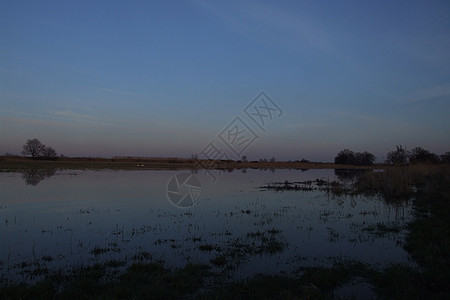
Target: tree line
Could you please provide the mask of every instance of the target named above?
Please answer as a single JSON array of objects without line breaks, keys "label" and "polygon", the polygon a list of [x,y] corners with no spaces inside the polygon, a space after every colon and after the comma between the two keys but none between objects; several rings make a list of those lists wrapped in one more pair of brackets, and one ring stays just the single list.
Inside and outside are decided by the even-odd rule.
[{"label": "tree line", "polygon": [[420,163],[450,163],[450,152],[447,152],[440,156],[427,150],[420,147],[416,147],[408,151],[404,146],[398,145],[395,150],[388,152],[386,162],[395,165],[400,165]]},{"label": "tree line", "polygon": [[[420,163],[450,163],[450,152],[447,152],[440,156],[420,147],[416,147],[410,150],[400,145],[397,145],[395,150],[388,152],[387,154],[385,163],[395,165],[402,165]],[[376,157],[371,153],[366,151],[362,152],[355,152],[348,149],[344,149],[338,153],[334,160],[335,164],[366,166],[370,166],[374,164]],[[35,139],[29,139],[23,147],[22,155],[30,157],[34,159],[55,159],[57,156],[57,152],[52,147],[42,144],[38,139],[34,138]],[[259,162],[276,162],[275,157],[273,157],[269,160],[265,159]],[[247,157],[243,156],[242,161],[247,163]]]},{"label": "tree line", "polygon": [[[450,163],[450,151],[440,156],[420,147],[416,147],[411,150],[407,150],[404,146],[398,145],[395,150],[388,152],[385,163],[395,165],[402,165],[420,163]],[[352,151],[348,149],[344,149],[338,153],[334,160],[335,164],[370,166],[375,162],[375,157],[373,154],[366,151],[361,153]]]}]

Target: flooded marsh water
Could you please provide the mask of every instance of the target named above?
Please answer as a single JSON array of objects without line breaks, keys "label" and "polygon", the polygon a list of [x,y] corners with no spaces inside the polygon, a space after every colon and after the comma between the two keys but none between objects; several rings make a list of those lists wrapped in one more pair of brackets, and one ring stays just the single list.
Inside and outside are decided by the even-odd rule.
[{"label": "flooded marsh water", "polygon": [[412,208],[407,204],[388,204],[378,197],[348,196],[334,196],[322,190],[300,191],[277,191],[260,188],[272,182],[320,180],[331,181],[337,178],[334,170],[282,170],[268,171],[254,170],[225,172],[214,183],[200,171],[198,175],[202,190],[198,203],[189,208],[178,208],[169,201],[167,195],[167,183],[181,171],[91,171],[67,170],[53,172],[15,173],[0,173],[0,273],[3,281],[32,281],[55,271],[114,261],[129,263],[140,261],[162,261],[167,267],[183,267],[187,262],[207,264],[218,274],[231,278],[244,278],[258,273],[271,274],[283,273],[294,274],[302,267],[329,265],[337,261],[356,260],[381,268],[393,263],[411,262],[402,246],[406,232],[406,224],[412,220]]}]

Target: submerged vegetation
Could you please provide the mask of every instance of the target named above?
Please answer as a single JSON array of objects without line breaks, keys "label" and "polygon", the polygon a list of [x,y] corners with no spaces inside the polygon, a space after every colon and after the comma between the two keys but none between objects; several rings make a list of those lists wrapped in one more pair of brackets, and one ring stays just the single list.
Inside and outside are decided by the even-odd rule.
[{"label": "submerged vegetation", "polygon": [[[411,200],[415,210],[415,218],[408,225],[408,232],[403,246],[419,267],[398,263],[379,269],[362,262],[337,259],[331,267],[306,267],[299,263],[295,274],[257,275],[246,279],[224,278],[226,271],[234,268],[250,256],[275,255],[283,251],[286,246],[281,230],[272,226],[264,230],[251,232],[230,241],[223,247],[193,238],[193,242],[197,241],[199,252],[212,254],[209,264],[189,263],[180,268],[167,268],[162,261],[154,260],[151,253],[141,252],[135,255],[131,265],[123,261],[109,261],[65,272],[51,272],[44,267],[34,271],[47,279],[32,284],[3,282],[0,291],[0,299],[57,298],[99,298],[126,299],[145,298],[168,299],[185,298],[208,299],[259,299],[263,298],[286,299],[292,298],[307,299],[324,299],[354,296],[338,294],[342,286],[355,284],[365,289],[368,297],[374,296],[386,299],[446,299],[450,294],[448,283],[450,276],[450,169],[449,165],[425,164],[416,164],[403,166],[389,166],[373,171],[359,172],[353,176],[341,170],[335,173],[340,180],[332,181],[320,179],[301,182],[285,182],[270,183],[260,188],[279,192],[322,190],[333,196],[377,195],[391,203],[400,203]],[[379,236],[397,234],[404,229],[393,223],[378,223],[361,227],[363,231]],[[93,247],[92,255],[99,256],[110,250],[102,247]],[[249,209],[239,209],[240,214],[246,216],[257,213]],[[338,233],[330,227],[330,239],[339,239]],[[325,211],[321,214],[326,217],[333,212]],[[42,257],[44,261],[51,261],[52,257]]]},{"label": "submerged vegetation", "polygon": [[[388,166],[380,170],[364,172],[359,174],[347,185],[341,181],[325,182],[319,179],[313,181],[293,183],[289,182],[269,184],[261,188],[278,191],[323,189],[337,196],[344,194],[355,195],[361,194],[368,195],[381,195],[386,201],[393,202],[407,201],[412,199],[415,210],[415,219],[409,225],[405,248],[411,256],[420,266],[419,270],[403,265],[394,265],[371,279],[380,294],[388,298],[397,298],[444,299],[450,295],[450,289],[448,283],[450,276],[450,166],[433,164],[415,164],[402,166]],[[370,226],[363,229],[377,234],[394,233],[399,231],[399,227],[383,224],[377,224],[377,226]],[[357,271],[354,276],[359,275]]]},{"label": "submerged vegetation", "polygon": [[31,286],[21,284],[4,287],[0,290],[0,299],[47,299],[51,298],[62,299],[140,299],[144,298],[161,299],[176,299],[184,296],[193,295],[202,285],[209,268],[209,266],[188,264],[183,269],[172,270],[166,269],[162,263],[153,262],[149,263],[134,263],[123,273],[119,275],[116,274],[114,279],[107,280],[107,276],[112,270],[110,263],[98,264],[73,270],[71,275],[53,274],[46,279]]}]

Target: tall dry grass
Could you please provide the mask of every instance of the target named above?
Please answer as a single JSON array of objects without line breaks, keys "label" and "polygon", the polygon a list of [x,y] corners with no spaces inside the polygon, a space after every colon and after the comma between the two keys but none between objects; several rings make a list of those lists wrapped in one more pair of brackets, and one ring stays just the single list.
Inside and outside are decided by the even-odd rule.
[{"label": "tall dry grass", "polygon": [[424,164],[415,164],[417,165],[399,166],[389,166],[377,172],[367,172],[360,176],[355,184],[356,193],[375,194],[381,193],[384,196],[386,200],[405,199],[411,197],[418,188],[431,188],[438,180],[444,176],[448,176],[450,170],[450,166],[446,165]]}]

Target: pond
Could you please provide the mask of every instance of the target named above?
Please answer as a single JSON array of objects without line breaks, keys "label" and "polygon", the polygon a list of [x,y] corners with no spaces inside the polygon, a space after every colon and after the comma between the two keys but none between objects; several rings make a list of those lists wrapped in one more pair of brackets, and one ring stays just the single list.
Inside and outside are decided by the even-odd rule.
[{"label": "pond", "polygon": [[53,272],[99,263],[120,261],[126,264],[144,261],[162,261],[168,267],[182,267],[188,262],[210,265],[216,274],[229,278],[244,278],[258,273],[271,274],[279,273],[294,274],[302,267],[329,265],[337,261],[356,260],[381,268],[393,263],[412,263],[402,247],[406,233],[406,224],[412,220],[412,207],[408,203],[390,204],[377,197],[349,196],[335,196],[322,189],[277,191],[261,188],[273,182],[301,182],[312,180],[332,181],[338,179],[334,170],[251,170],[224,172],[213,179],[201,170],[195,176],[199,183],[193,207],[180,207],[172,203],[167,191],[171,189],[170,181],[175,175],[190,177],[190,171],[160,171],[152,170],[130,171],[33,170],[22,173],[0,173],[0,269],[2,281],[33,281]]}]

